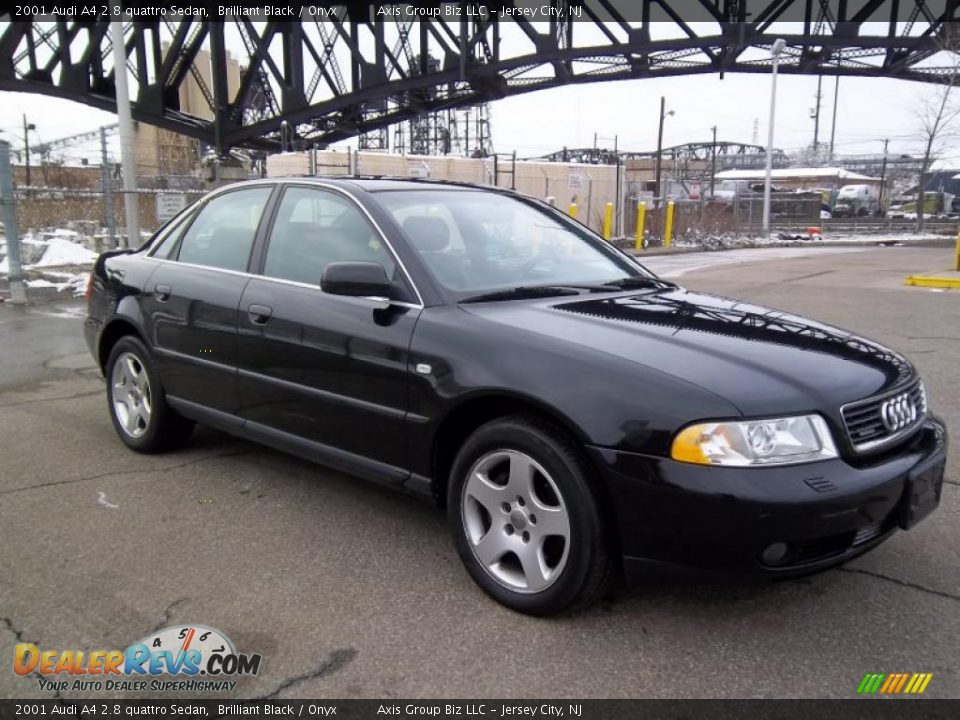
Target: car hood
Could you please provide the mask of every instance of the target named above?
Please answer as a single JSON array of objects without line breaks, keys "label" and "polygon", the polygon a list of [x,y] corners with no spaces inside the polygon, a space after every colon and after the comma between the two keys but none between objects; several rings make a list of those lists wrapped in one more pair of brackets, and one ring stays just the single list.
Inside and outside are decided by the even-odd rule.
[{"label": "car hood", "polygon": [[691,383],[725,398],[748,416],[820,411],[836,416],[842,404],[867,397],[900,383],[913,375],[913,367],[899,354],[879,344],[834,327],[802,317],[745,302],[676,288],[671,290],[609,296],[554,299],[547,301],[505,301],[464,305],[465,309],[489,320],[521,330],[560,338],[584,352],[614,355]]}]

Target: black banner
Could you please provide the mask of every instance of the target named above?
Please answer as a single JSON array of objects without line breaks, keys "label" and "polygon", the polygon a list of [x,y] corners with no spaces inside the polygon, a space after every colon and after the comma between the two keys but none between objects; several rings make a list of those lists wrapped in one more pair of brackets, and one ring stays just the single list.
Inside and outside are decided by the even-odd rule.
[{"label": "black banner", "polygon": [[[112,0],[69,0],[65,2],[9,2],[0,14],[6,20],[116,19],[125,21],[165,19],[221,20],[228,17],[262,21],[346,19],[375,22],[438,20],[449,22],[478,20],[517,19],[533,22],[565,21],[612,22],[674,22],[678,17],[687,22],[756,22],[773,13],[778,22],[802,22],[809,19],[809,2],[789,0],[755,0],[748,2],[713,3],[702,0],[670,0],[664,3],[648,3],[635,0],[489,0],[485,2],[450,0],[414,2],[364,2],[360,0],[345,0],[341,2],[304,2],[300,0],[127,0],[117,3]],[[915,19],[915,2],[895,3],[891,0],[882,0],[865,8],[847,8],[845,3],[832,3],[831,18],[839,23],[884,22]],[[927,0],[925,4],[932,16],[939,17],[946,11],[946,0]]]},{"label": "black banner", "polygon": [[404,720],[426,718],[460,718],[467,720],[526,718],[537,720],[726,720],[953,720],[960,716],[960,700],[891,699],[824,700],[435,700],[195,700],[0,700],[0,718],[132,718],[155,717],[208,718],[344,718],[369,720],[392,718]]}]

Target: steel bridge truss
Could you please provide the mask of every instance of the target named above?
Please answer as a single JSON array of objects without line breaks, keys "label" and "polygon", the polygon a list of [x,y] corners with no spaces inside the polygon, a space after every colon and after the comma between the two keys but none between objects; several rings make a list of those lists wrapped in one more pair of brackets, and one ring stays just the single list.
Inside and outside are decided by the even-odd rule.
[{"label": "steel bridge truss", "polygon": [[[763,146],[745,143],[725,141],[711,142],[688,143],[663,148],[660,154],[664,161],[694,162],[709,162],[715,157],[718,167],[725,169],[740,167],[753,167],[765,161],[766,150]],[[586,148],[567,148],[531,159],[559,162],[615,165],[624,163],[630,160],[655,160],[658,155],[657,150],[641,151],[619,150],[590,147]],[[774,149],[773,162],[776,167],[786,166],[790,160],[781,149]]]},{"label": "steel bridge truss", "polygon": [[[253,22],[246,16],[228,14],[222,21],[162,18],[125,22],[125,48],[135,119],[201,139],[223,152],[232,146],[279,147],[282,120],[300,142],[323,144],[368,132],[429,112],[482,103],[512,95],[566,84],[703,73],[768,73],[772,41],[781,36],[787,43],[779,64],[782,73],[893,77],[928,82],[953,81],[952,52],[957,0],[538,0],[534,6],[555,8],[548,21],[532,21],[508,10],[530,4],[522,0],[483,3],[445,2],[421,4],[453,9],[437,15],[404,20],[402,3],[326,3],[323,20],[304,12],[301,22]],[[114,76],[108,17],[92,19],[37,19],[0,23],[0,89],[48,94],[115,111]],[[185,106],[182,90],[188,82],[200,89],[201,106]],[[240,65],[240,80],[231,79],[231,56]]]}]

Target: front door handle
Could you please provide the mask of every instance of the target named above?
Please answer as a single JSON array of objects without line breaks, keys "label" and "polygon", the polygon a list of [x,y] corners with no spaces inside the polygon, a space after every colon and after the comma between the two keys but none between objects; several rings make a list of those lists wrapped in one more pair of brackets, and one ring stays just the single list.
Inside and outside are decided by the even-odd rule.
[{"label": "front door handle", "polygon": [[172,292],[172,288],[168,285],[162,284],[157,284],[155,287],[155,292],[158,300],[162,302],[168,300]]},{"label": "front door handle", "polygon": [[273,309],[268,306],[256,304],[251,304],[248,308],[248,317],[252,323],[261,325],[266,323],[272,316]]}]

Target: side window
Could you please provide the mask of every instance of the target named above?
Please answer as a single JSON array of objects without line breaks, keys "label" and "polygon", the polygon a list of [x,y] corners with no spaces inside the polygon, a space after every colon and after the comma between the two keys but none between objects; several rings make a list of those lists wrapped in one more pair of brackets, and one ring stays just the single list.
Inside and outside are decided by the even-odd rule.
[{"label": "side window", "polygon": [[159,242],[155,243],[153,248],[149,254],[156,258],[167,259],[175,246],[177,241],[182,233],[183,229],[188,223],[188,219],[193,216],[193,212],[184,212],[181,216],[175,219],[163,232],[163,236],[159,238]]},{"label": "side window", "polygon": [[337,194],[323,190],[300,187],[290,187],[285,191],[277,211],[265,257],[263,273],[267,276],[310,284],[319,285],[323,271],[328,264],[335,262],[376,262],[383,266],[388,277],[394,277],[395,263],[389,251],[361,211],[350,201]]},{"label": "side window", "polygon": [[227,193],[211,200],[200,210],[199,214],[183,236],[177,259],[182,262],[245,272],[256,232],[263,210],[272,191],[272,187],[256,187]]}]

